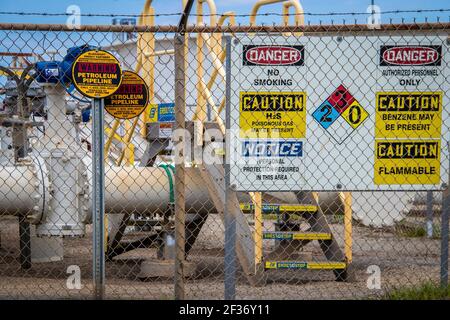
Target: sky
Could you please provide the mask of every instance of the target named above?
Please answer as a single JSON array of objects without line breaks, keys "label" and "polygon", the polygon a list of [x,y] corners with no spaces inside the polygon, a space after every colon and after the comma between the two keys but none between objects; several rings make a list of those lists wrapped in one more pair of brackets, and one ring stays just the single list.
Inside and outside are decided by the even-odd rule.
[{"label": "sky", "polygon": [[[124,15],[137,15],[141,13],[145,0],[0,0],[0,23],[28,23],[65,24],[69,18],[64,15],[50,15],[66,13],[69,7],[74,5],[78,6],[82,14],[113,15],[120,18]],[[102,46],[109,45],[114,35],[104,33],[44,32],[0,30],[0,52],[32,52],[40,55],[45,59],[55,59],[60,60],[66,53],[67,48],[78,45],[82,42]],[[382,13],[380,23],[399,22],[412,22],[414,18],[419,22],[427,21],[432,22],[439,20],[443,22],[450,22],[450,0],[431,0],[427,1],[415,0],[375,0],[375,4],[379,6]],[[306,23],[316,24],[343,23],[366,23],[369,15],[325,15],[329,13],[366,13],[371,0],[302,0],[301,3],[306,14],[305,19]],[[179,15],[165,16],[163,15],[182,12],[181,0],[154,0],[153,5],[156,14],[163,14],[156,18],[156,24],[163,25],[174,25],[178,24]],[[218,14],[233,11],[239,15],[249,14],[256,0],[215,0]],[[112,23],[113,16],[81,16],[81,24],[104,24],[108,25]],[[257,18],[257,24],[263,24],[281,23],[282,17],[274,15],[266,15]],[[279,3],[262,7],[259,13],[274,13],[281,14],[282,7]],[[433,12],[389,14],[384,12],[399,10],[435,10],[437,9],[448,9],[441,12]],[[245,25],[249,23],[249,16],[237,18],[238,23]],[[10,65],[11,58],[1,56],[0,64]],[[0,77],[0,86],[4,81],[5,77]],[[191,17],[190,23],[195,23],[195,17]],[[40,13],[40,15],[30,15],[30,13]],[[16,14],[19,12],[27,14]]]},{"label": "sky", "polygon": [[[146,0],[19,0],[1,0],[0,12],[64,13],[70,5],[78,5],[82,14],[139,14]],[[352,12],[365,12],[371,0],[303,0],[302,3],[305,13]],[[450,9],[450,0],[442,0],[423,1],[418,0],[375,0],[375,4],[379,6],[382,12],[397,10],[440,9]],[[0,22],[37,23],[66,23],[67,16],[38,16],[8,15],[0,13]],[[423,22],[426,17],[431,21],[436,21],[437,16],[442,21],[450,21],[450,11],[445,12],[386,14],[382,14],[382,22],[389,22],[391,17],[398,22],[404,17],[408,22],[414,17]],[[218,13],[233,11],[239,14],[248,14],[256,0],[215,0]],[[154,0],[153,5],[157,14],[177,13],[181,11],[181,0]],[[330,23],[332,19],[334,23],[341,23],[344,18],[346,23],[353,22],[356,17],[362,22],[368,17],[346,15],[348,16],[307,16],[306,20],[312,23]],[[111,24],[112,17],[84,17],[80,18],[82,24]],[[177,24],[178,17],[168,17],[162,16],[156,18],[156,24]],[[272,4],[261,9],[260,13],[276,12],[281,14],[281,4]],[[268,23],[279,22],[281,18],[276,16],[260,17],[256,20],[260,23]],[[239,20],[243,24],[248,23],[248,16]]]}]

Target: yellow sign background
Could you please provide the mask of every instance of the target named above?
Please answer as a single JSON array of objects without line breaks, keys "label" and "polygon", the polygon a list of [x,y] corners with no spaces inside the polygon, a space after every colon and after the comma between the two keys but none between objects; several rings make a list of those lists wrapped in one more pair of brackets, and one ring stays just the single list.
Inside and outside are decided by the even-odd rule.
[{"label": "yellow sign background", "polygon": [[[376,95],[376,111],[375,134],[376,138],[441,138],[442,110],[442,92],[378,92]],[[380,99],[384,97],[404,97],[402,98],[412,97],[419,98],[432,95],[439,97],[439,109],[436,111],[424,111],[420,110],[410,111],[402,110],[402,111],[380,110]],[[390,119],[382,119],[388,117],[393,117]]]},{"label": "yellow sign background", "polygon": [[[440,182],[440,149],[441,145],[440,140],[379,140],[375,142],[374,184],[379,185],[422,185],[439,184]],[[434,158],[427,158],[423,157],[419,158],[380,158],[378,150],[380,143],[393,143],[397,144],[402,143],[414,143],[418,144],[423,143],[437,143],[437,151]],[[420,168],[418,167],[425,168],[426,171],[434,167],[434,173],[430,174],[413,172],[394,173],[388,174],[385,172],[392,170],[411,170],[411,168]]]},{"label": "yellow sign background", "polygon": [[[131,119],[139,116],[145,109],[149,101],[149,95],[148,88],[144,80],[137,74],[131,71],[124,71],[123,73],[121,86],[119,88],[115,93],[105,98],[104,102],[106,111],[114,117],[118,119]],[[134,93],[127,89],[127,87],[135,87]]]},{"label": "yellow sign background", "polygon": [[[77,90],[84,95],[91,98],[104,98],[114,93],[119,87],[122,81],[122,72],[119,61],[109,52],[101,50],[90,50],[79,55],[73,64],[72,69],[72,80]],[[106,73],[81,70],[79,66],[83,63],[97,65],[107,65],[114,68],[114,72]]]},{"label": "yellow sign background", "polygon": [[[239,121],[240,127],[240,138],[260,138],[264,137],[271,138],[284,138],[286,139],[293,138],[297,139],[306,137],[306,92],[240,92],[240,117]],[[266,110],[262,111],[258,110],[244,111],[243,96],[254,96],[252,97],[264,96],[285,98],[291,96],[301,99],[301,106],[300,110],[287,111],[279,110]],[[279,116],[279,119],[267,119],[268,114]]]}]

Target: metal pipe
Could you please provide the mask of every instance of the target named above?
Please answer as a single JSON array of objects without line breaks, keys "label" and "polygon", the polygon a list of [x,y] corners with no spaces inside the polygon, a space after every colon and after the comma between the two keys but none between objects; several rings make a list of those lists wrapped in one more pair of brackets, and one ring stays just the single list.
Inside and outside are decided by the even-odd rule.
[{"label": "metal pipe", "polygon": [[[106,169],[105,180],[105,198],[106,212],[110,214],[119,213],[129,213],[138,212],[141,214],[164,214],[169,206],[170,200],[170,194],[169,181],[166,172],[163,168],[151,167],[110,167]],[[207,189],[202,180],[197,168],[186,168],[186,210],[191,213],[196,213],[205,214],[209,212],[214,212],[214,206],[209,197]]]},{"label": "metal pipe", "polygon": [[[109,214],[121,214],[138,212],[144,214],[163,214],[169,205],[170,199],[169,181],[165,169],[156,167],[116,167],[110,166],[105,168],[105,211]],[[1,196],[0,201],[0,215],[18,215],[22,213],[31,213],[42,199],[36,199],[36,196],[41,197],[37,191],[40,187],[40,180],[36,178],[33,166],[14,166],[9,167],[0,167],[0,192]],[[186,179],[186,212],[203,214],[217,212],[209,196],[207,188],[203,182],[198,168],[187,167],[185,171]],[[289,193],[283,194],[276,193],[279,200],[285,203],[296,203]],[[241,202],[249,203],[251,199],[248,195],[239,193],[238,197]],[[90,167],[91,163],[86,163],[86,167]],[[93,179],[88,177],[91,185]]]},{"label": "metal pipe", "polygon": [[175,51],[176,50],[170,49],[166,50],[155,51],[152,53],[145,53],[144,56],[148,58],[149,57],[155,56],[168,55],[174,55]]},{"label": "metal pipe", "polygon": [[256,26],[256,19],[258,11],[261,7],[266,5],[278,3],[286,1],[284,0],[260,0],[256,2],[252,8],[250,15],[250,25],[254,26],[255,24]]},{"label": "metal pipe", "polygon": [[290,7],[293,7],[295,11],[294,16],[295,25],[304,25],[304,13],[303,8],[298,0],[289,0],[283,3],[283,15],[284,23],[285,25],[289,25],[289,11]]},{"label": "metal pipe", "polygon": [[36,191],[34,184],[37,181],[32,171],[32,167],[28,166],[11,166],[9,167],[0,167],[0,209],[1,207],[0,215],[12,215],[27,214],[31,212],[36,204],[36,200],[32,198]]}]

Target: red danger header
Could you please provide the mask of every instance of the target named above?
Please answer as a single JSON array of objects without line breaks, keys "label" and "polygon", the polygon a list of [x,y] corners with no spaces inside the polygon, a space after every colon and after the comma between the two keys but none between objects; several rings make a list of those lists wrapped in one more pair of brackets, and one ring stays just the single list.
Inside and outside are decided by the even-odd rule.
[{"label": "red danger header", "polygon": [[440,66],[442,57],[442,46],[426,46],[419,45],[415,46],[382,46],[380,49],[380,66]]},{"label": "red danger header", "polygon": [[78,72],[84,72],[105,73],[116,73],[117,69],[117,65],[116,64],[102,63],[97,63],[79,62],[77,66],[78,68]]},{"label": "red danger header", "polygon": [[253,66],[257,65],[266,66],[300,66],[304,65],[304,46],[297,45],[293,46],[270,46],[264,45],[260,46],[254,45],[244,45],[243,50],[243,66]]}]

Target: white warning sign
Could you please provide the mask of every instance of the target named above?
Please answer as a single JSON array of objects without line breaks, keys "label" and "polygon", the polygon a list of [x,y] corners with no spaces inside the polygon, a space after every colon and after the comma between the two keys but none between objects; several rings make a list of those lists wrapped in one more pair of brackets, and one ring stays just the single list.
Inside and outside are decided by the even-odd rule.
[{"label": "white warning sign", "polygon": [[231,137],[227,154],[230,165],[230,182],[239,191],[285,191],[308,190],[324,191],[343,190],[441,190],[448,181],[449,98],[447,94],[450,88],[448,79],[449,49],[445,37],[433,35],[423,36],[355,36],[329,37],[316,36],[288,37],[255,36],[251,37],[232,37],[231,42],[231,90],[229,118]]}]

